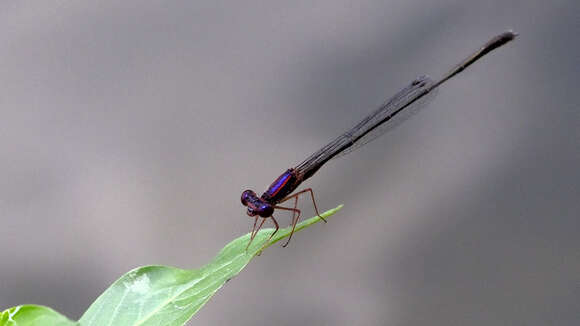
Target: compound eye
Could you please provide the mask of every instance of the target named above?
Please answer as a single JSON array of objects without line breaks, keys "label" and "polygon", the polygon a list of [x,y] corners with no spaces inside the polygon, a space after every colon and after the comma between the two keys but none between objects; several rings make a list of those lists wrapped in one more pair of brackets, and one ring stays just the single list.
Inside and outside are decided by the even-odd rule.
[{"label": "compound eye", "polygon": [[247,206],[247,204],[251,199],[251,198],[255,197],[255,193],[251,190],[246,190],[242,193],[241,198],[241,203],[245,206]]}]

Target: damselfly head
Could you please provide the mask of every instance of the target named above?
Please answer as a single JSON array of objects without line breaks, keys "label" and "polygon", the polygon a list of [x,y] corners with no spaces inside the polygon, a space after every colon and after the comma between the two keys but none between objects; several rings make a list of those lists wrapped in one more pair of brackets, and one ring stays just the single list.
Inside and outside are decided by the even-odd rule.
[{"label": "damselfly head", "polygon": [[258,197],[254,191],[250,190],[246,190],[242,193],[241,200],[242,204],[247,207],[247,215],[253,217],[257,215],[265,218],[269,217],[273,214],[274,210],[273,206],[269,203]]},{"label": "damselfly head", "polygon": [[257,197],[255,192],[251,190],[246,190],[242,193],[241,198],[241,203],[245,206],[247,206],[249,201],[253,200],[252,199]]}]

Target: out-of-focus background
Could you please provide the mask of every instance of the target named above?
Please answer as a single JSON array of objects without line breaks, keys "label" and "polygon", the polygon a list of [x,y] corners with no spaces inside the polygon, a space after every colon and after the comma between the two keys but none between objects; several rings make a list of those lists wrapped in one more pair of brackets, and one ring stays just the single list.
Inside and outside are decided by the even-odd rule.
[{"label": "out-of-focus background", "polygon": [[[345,207],[325,225],[319,224],[296,235],[286,250],[274,245],[227,285],[191,320],[198,325],[578,325],[580,318],[580,107],[578,97],[580,6],[578,1],[243,1],[90,1],[1,1],[0,7],[0,309],[24,303],[45,304],[75,319],[119,276],[137,266],[157,263],[193,269],[207,263],[228,241],[249,231],[252,225],[238,198],[247,187],[262,192],[279,175],[362,118],[419,74],[437,77],[496,34],[510,28],[520,33],[518,40],[498,50],[443,86],[430,106],[383,137],[352,154],[329,163],[304,185],[313,188],[322,211],[344,203]],[[310,202],[300,202],[306,217],[313,214]],[[279,220],[288,225],[289,215],[280,214]]]}]

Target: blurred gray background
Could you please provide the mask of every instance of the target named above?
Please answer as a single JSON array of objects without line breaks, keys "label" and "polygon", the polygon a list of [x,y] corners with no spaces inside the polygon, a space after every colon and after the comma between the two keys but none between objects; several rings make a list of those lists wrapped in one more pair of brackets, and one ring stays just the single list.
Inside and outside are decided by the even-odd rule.
[{"label": "blurred gray background", "polygon": [[[244,1],[1,1],[0,11],[0,309],[23,303],[44,304],[76,319],[101,292],[126,271],[140,265],[163,264],[193,269],[207,263],[228,241],[249,231],[252,225],[238,199],[246,187],[261,192],[279,175],[355,123],[419,74],[439,76],[494,35],[510,28],[520,33],[518,40],[498,50],[443,86],[430,106],[390,133],[340,160],[333,160],[304,185],[313,188],[322,211],[344,203],[344,209],[329,221],[296,234],[288,248],[272,247],[223,288],[190,322],[198,325],[578,325],[580,319],[580,121],[577,77],[580,72],[580,4],[576,1]],[[301,201],[306,217],[314,213],[308,200]],[[279,221],[288,225],[291,216],[280,214]]]}]

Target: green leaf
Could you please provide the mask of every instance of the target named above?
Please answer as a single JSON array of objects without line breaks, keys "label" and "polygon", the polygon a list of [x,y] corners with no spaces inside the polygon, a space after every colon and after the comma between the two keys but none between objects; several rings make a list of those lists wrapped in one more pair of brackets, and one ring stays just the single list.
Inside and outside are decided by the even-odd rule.
[{"label": "green leaf", "polygon": [[[86,326],[117,325],[182,325],[194,315],[225,283],[240,272],[249,262],[256,255],[269,246],[289,236],[292,228],[288,227],[278,231],[269,243],[265,243],[274,229],[263,229],[256,236],[250,247],[246,250],[250,234],[245,235],[234,240],[224,247],[210,263],[197,270],[186,270],[165,266],[148,266],[135,269],[124,275],[110,286],[89,308],[80,319],[81,325]],[[296,232],[320,221],[320,217],[314,217],[299,223],[296,227]],[[322,214],[323,218],[332,215],[343,207],[341,205]]]},{"label": "green leaf", "polygon": [[58,326],[76,326],[80,325],[76,322],[71,321],[62,315],[48,307],[35,305],[22,305],[13,307],[0,312],[0,326],[29,326],[45,325]]}]

